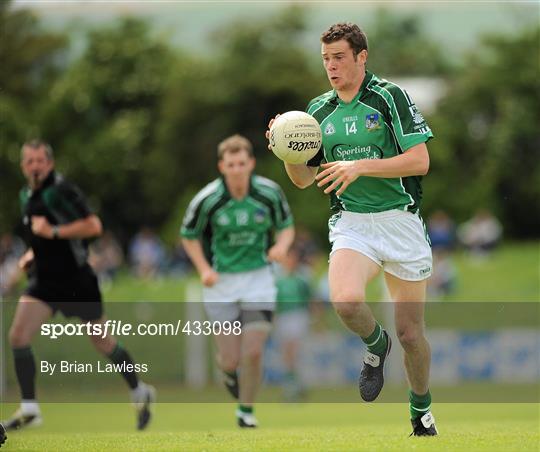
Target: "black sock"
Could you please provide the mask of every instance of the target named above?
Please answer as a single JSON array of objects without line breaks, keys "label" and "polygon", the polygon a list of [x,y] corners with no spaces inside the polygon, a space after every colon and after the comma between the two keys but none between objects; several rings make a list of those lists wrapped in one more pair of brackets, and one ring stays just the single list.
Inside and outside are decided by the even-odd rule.
[{"label": "black sock", "polygon": [[36,370],[34,358],[31,347],[27,346],[22,348],[13,348],[14,364],[17,378],[21,392],[21,396],[23,400],[35,400],[35,378]]},{"label": "black sock", "polygon": [[[116,347],[108,357],[115,364],[124,364],[124,367],[134,368],[134,364],[132,359],[128,352],[118,343],[117,343]],[[125,370],[121,372],[123,377],[131,389],[135,389],[138,385],[138,379],[137,375],[134,370],[129,371]],[[127,364],[131,364],[131,366],[127,366]]]}]

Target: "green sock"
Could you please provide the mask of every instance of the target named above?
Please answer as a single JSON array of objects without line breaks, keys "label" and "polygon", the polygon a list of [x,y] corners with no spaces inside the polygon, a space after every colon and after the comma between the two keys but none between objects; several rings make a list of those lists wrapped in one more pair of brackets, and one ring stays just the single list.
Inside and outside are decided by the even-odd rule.
[{"label": "green sock", "polygon": [[378,355],[382,355],[385,353],[387,346],[387,341],[386,337],[383,333],[383,330],[380,324],[376,323],[375,329],[371,335],[366,338],[362,338],[362,340],[367,346],[367,350],[372,353]]},{"label": "green sock", "polygon": [[240,404],[239,405],[239,411],[243,413],[247,413],[252,414],[254,410],[253,406],[248,406]]},{"label": "green sock", "polygon": [[430,410],[431,406],[431,395],[428,389],[426,394],[422,395],[418,395],[413,392],[409,389],[409,404],[411,419],[415,419],[422,416]]}]

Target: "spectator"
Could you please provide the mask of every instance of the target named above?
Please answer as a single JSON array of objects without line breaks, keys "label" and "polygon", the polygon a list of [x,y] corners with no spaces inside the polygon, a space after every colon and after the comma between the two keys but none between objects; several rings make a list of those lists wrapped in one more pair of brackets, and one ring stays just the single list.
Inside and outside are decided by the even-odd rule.
[{"label": "spectator", "polygon": [[165,258],[165,253],[161,241],[149,227],[143,227],[137,235],[133,239],[130,245],[129,254],[131,264],[137,276],[146,279],[151,279],[158,275]]},{"label": "spectator", "polygon": [[433,250],[433,260],[434,264],[433,274],[428,283],[428,294],[437,298],[446,296],[452,293],[455,289],[457,282],[457,272],[451,254],[445,249],[440,248]]},{"label": "spectator", "polygon": [[291,247],[283,263],[276,282],[277,288],[277,312],[274,333],[281,346],[281,351],[285,372],[284,396],[287,401],[294,401],[300,399],[304,394],[304,389],[298,374],[298,363],[302,344],[308,334],[310,321],[309,310],[309,304],[311,297],[311,290],[308,282],[302,273],[300,265],[300,252],[299,248]]},{"label": "spectator", "polygon": [[496,217],[488,209],[479,209],[470,220],[460,225],[458,232],[458,236],[462,244],[474,255],[478,257],[484,257],[497,246],[502,236],[502,226]]},{"label": "spectator", "polygon": [[97,275],[100,281],[106,283],[113,280],[119,268],[123,264],[124,258],[123,251],[111,231],[105,231],[102,236],[92,244],[90,251],[90,263]]},{"label": "spectator", "polygon": [[431,216],[428,221],[428,231],[433,251],[434,250],[443,249],[448,250],[453,249],[455,242],[455,224],[444,210],[436,210]]},{"label": "spectator", "polygon": [[310,267],[312,267],[319,253],[319,248],[316,243],[311,234],[308,230],[302,227],[297,227],[296,231],[295,240],[295,247],[298,251],[300,260],[300,264],[304,264]]},{"label": "spectator", "polygon": [[436,210],[428,221],[428,231],[432,246],[433,258],[433,274],[428,283],[428,291],[431,296],[438,297],[450,294],[454,289],[456,285],[457,275],[450,251],[455,247],[455,224],[445,211],[441,210]]},{"label": "spectator", "polygon": [[167,264],[167,269],[170,274],[177,276],[181,276],[185,274],[190,271],[192,267],[191,262],[180,240],[178,240],[173,249]]}]

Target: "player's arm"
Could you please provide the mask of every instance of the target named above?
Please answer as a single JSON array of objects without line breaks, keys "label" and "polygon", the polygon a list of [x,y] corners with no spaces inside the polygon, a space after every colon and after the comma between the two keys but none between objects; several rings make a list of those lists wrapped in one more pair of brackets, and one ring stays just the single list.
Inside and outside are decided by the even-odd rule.
[{"label": "player's arm", "polygon": [[197,271],[204,286],[211,287],[218,281],[219,277],[218,273],[211,267],[204,254],[201,242],[197,239],[190,239],[183,237],[182,239],[182,243],[186,252],[191,260]]},{"label": "player's arm", "polygon": [[30,267],[32,264],[34,260],[34,253],[32,248],[29,248],[19,259],[18,263],[18,267],[22,270],[27,271]]},{"label": "player's arm", "polygon": [[428,173],[430,162],[428,150],[425,143],[420,143],[407,150],[402,154],[388,159],[376,160],[361,160],[357,162],[363,176],[386,178],[414,176],[422,176]]},{"label": "player's arm", "polygon": [[101,235],[103,229],[100,219],[90,209],[82,192],[77,186],[65,181],[59,184],[55,197],[45,197],[44,200],[49,210],[55,218],[64,218],[63,224],[51,225],[45,216],[32,216],[31,221],[32,232],[36,235],[49,239],[87,239]]},{"label": "player's arm", "polygon": [[313,184],[316,178],[317,172],[320,167],[311,167],[304,164],[296,164],[284,163],[285,169],[291,181],[299,188],[303,189],[308,187]]},{"label": "player's arm", "polygon": [[270,261],[281,262],[285,259],[288,251],[294,240],[295,233],[294,226],[292,225],[280,231],[276,234],[276,240],[274,245],[269,249],[268,254],[268,258]]},{"label": "player's arm", "polygon": [[100,220],[94,213],[86,217],[67,223],[59,225],[51,225],[45,216],[31,216],[31,226],[33,234],[49,239],[85,239],[95,237],[101,235],[102,231],[102,224]]},{"label": "player's arm", "polygon": [[430,162],[427,147],[425,143],[419,143],[406,150],[403,154],[390,158],[373,160],[369,159],[365,159],[353,161],[339,161],[327,163],[321,165],[323,169],[315,178],[318,182],[319,187],[330,184],[323,192],[327,194],[340,186],[336,193],[338,196],[342,194],[346,188],[360,176],[387,178],[392,178],[412,176],[421,176],[427,174]]},{"label": "player's arm", "polygon": [[205,213],[204,204],[205,198],[200,196],[200,192],[191,201],[185,213],[180,231],[181,240],[185,250],[196,269],[204,286],[211,287],[218,281],[219,275],[212,267],[206,258],[200,238],[209,220],[209,216]]}]

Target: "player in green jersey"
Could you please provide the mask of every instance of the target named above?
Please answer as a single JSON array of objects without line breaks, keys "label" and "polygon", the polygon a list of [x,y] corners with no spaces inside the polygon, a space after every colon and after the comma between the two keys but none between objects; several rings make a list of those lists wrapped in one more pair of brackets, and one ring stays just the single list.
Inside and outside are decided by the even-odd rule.
[{"label": "player in green jersey", "polygon": [[284,397],[286,401],[297,401],[306,394],[299,375],[299,358],[304,338],[309,334],[311,290],[306,272],[301,265],[299,249],[293,245],[278,270],[277,284],[277,307],[274,331],[274,335],[280,346],[283,365],[285,373],[284,388]]},{"label": "player in green jersey", "polygon": [[[227,334],[215,335],[218,365],[224,373],[227,390],[240,401],[237,413],[238,424],[242,427],[257,427],[257,421],[253,414],[253,406],[262,374],[262,353],[270,330],[276,297],[274,278],[269,263],[283,260],[294,238],[293,220],[286,198],[277,184],[253,173],[255,166],[252,145],[245,137],[234,135],[221,142],[218,147],[218,169],[222,176],[206,186],[193,198],[184,217],[181,232],[185,249],[197,270],[203,285],[203,299],[208,317],[211,321],[228,322],[241,321],[241,335]],[[275,243],[272,244],[272,236],[275,232]]]},{"label": "player in green jersey", "polygon": [[332,26],[321,35],[323,64],[332,90],[312,100],[306,110],[320,122],[324,140],[319,152],[311,161],[299,165],[285,164],[286,171],[294,184],[303,189],[315,182],[330,196],[333,215],[329,222],[329,237],[332,247],[329,264],[329,279],[331,299],[338,314],[347,327],[360,336],[368,347],[359,381],[360,393],[364,400],[372,401],[380,394],[384,381],[384,365],[391,346],[390,337],[376,320],[365,302],[365,286],[383,269],[386,282],[395,305],[395,319],[398,338],[404,350],[405,367],[409,383],[410,412],[414,435],[437,435],[435,424],[430,411],[431,399],[429,387],[430,348],[424,334],[424,307],[427,279],[431,274],[432,261],[430,244],[418,211],[422,194],[421,177],[429,170],[429,158],[426,142],[434,136],[414,103],[402,88],[367,71],[368,49],[367,38],[356,24],[340,23]]}]

